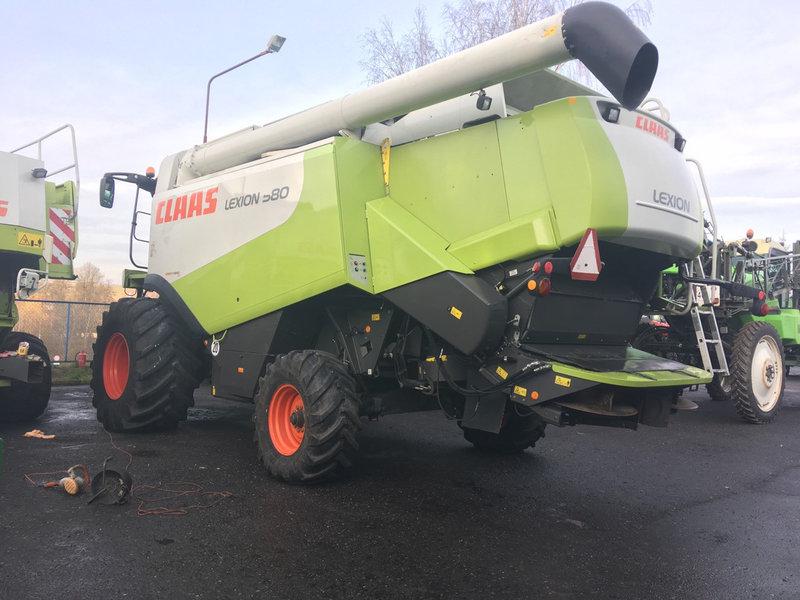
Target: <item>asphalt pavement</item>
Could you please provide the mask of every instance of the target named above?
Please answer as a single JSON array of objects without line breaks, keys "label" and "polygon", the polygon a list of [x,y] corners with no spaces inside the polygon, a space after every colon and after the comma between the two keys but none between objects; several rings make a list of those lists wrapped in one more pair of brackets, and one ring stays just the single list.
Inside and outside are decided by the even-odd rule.
[{"label": "asphalt pavement", "polygon": [[[57,437],[52,441],[24,438],[25,426],[0,425],[6,448],[0,483],[0,599],[303,598],[498,598],[733,599],[800,598],[800,375],[789,377],[783,410],[774,424],[756,427],[739,421],[731,405],[712,402],[700,391],[688,396],[701,404],[698,411],[676,415],[667,429],[550,428],[536,448],[512,457],[485,456],[465,443],[456,424],[435,412],[393,416],[363,424],[361,461],[349,479],[316,487],[289,486],[269,479],[257,461],[252,435],[251,406],[212,399],[202,390],[187,422],[173,433],[113,436],[117,445],[131,452],[134,485],[172,486],[193,484],[228,495],[189,496],[140,506],[142,493],[162,494],[140,487],[126,506],[86,505],[87,496],[69,497],[59,490],[36,488],[24,479],[26,473],[61,470],[75,463],[87,463],[96,472],[106,456],[115,456],[111,466],[123,467],[128,459],[111,447],[107,433],[96,423],[87,387],[58,388],[37,427]],[[138,508],[214,503],[211,507],[189,509],[185,515],[137,516]]]}]

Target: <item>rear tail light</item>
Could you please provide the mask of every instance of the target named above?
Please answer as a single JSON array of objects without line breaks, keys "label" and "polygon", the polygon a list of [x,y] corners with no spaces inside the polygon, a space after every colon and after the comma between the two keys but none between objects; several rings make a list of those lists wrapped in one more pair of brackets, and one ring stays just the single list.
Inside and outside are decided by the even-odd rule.
[{"label": "rear tail light", "polygon": [[544,278],[539,282],[538,287],[538,292],[540,296],[545,296],[549,294],[551,290],[551,282],[549,278]]}]

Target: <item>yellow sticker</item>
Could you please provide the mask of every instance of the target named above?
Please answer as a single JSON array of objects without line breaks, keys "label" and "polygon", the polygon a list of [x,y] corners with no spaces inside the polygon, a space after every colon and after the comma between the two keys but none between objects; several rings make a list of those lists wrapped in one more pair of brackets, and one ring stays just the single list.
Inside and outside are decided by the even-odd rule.
[{"label": "yellow sticker", "polygon": [[544,30],[543,37],[549,37],[555,33],[558,29],[557,25],[552,25]]},{"label": "yellow sticker", "polygon": [[569,378],[556,375],[555,378],[555,384],[561,386],[566,387],[570,387],[571,385],[571,379]]},{"label": "yellow sticker", "polygon": [[499,365],[496,369],[496,373],[501,379],[505,380],[508,376],[508,372],[505,370],[500,366]]},{"label": "yellow sticker", "polygon": [[371,315],[371,321],[375,322],[380,321],[381,317],[380,313],[375,313]]},{"label": "yellow sticker", "polygon": [[454,306],[450,308],[450,314],[457,319],[461,319],[463,314],[461,310]]},{"label": "yellow sticker", "polygon": [[18,231],[16,235],[17,237],[17,242],[18,246],[30,248],[42,248],[43,244],[43,234],[29,233]]},{"label": "yellow sticker", "polygon": [[[427,362],[431,363],[436,362],[436,357],[432,356],[426,358],[426,362]],[[439,358],[442,362],[446,362],[447,360],[447,355],[442,354]]]},{"label": "yellow sticker", "polygon": [[513,393],[520,396],[525,397],[527,397],[527,389],[523,387],[519,386],[515,386],[513,390]]}]

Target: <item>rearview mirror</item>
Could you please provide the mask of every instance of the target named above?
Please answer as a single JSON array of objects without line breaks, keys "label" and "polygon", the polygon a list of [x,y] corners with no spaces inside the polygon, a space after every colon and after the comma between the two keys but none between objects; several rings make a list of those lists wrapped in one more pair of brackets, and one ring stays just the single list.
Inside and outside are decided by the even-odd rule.
[{"label": "rearview mirror", "polygon": [[100,190],[100,205],[105,208],[113,208],[115,189],[115,183],[113,178],[109,176],[104,176],[101,181]]}]

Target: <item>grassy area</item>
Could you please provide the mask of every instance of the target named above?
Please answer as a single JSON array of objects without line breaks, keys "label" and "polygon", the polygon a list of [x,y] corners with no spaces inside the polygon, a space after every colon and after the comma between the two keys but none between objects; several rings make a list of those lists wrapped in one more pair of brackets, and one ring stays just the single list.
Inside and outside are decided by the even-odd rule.
[{"label": "grassy area", "polygon": [[62,365],[53,365],[52,376],[52,381],[53,385],[73,385],[88,384],[91,377],[91,369],[88,367],[80,368],[74,365]]}]

